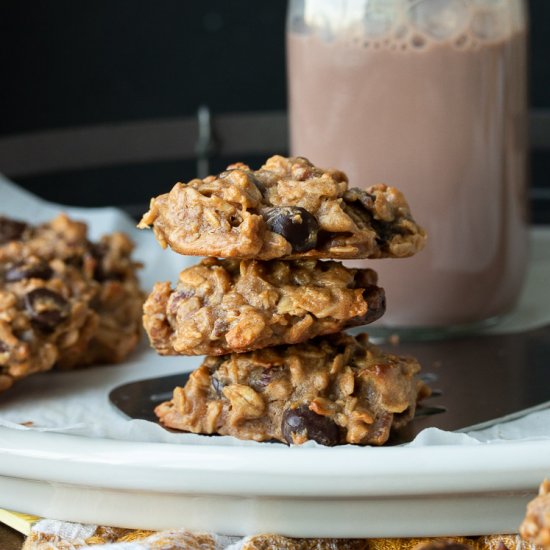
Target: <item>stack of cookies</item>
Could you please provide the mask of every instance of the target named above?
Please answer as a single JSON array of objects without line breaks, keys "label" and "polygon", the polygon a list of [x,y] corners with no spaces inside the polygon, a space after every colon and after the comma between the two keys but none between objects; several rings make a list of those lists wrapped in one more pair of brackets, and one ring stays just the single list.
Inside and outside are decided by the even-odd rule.
[{"label": "stack of cookies", "polygon": [[202,262],[183,271],[174,289],[169,282],[157,283],[144,305],[144,325],[153,347],[162,355],[207,355],[203,363],[191,374],[185,386],[175,388],[172,400],[157,406],[156,413],[163,425],[174,429],[204,434],[221,434],[259,441],[277,440],[295,445],[311,439],[325,445],[350,444],[383,444],[393,428],[403,425],[413,418],[417,401],[423,396],[424,387],[417,377],[420,368],[415,359],[386,354],[369,342],[367,334],[353,337],[341,331],[366,324],[383,316],[386,300],[374,270],[347,268],[335,259],[396,258],[411,256],[424,246],[425,232],[413,221],[407,204],[399,190],[380,184],[367,189],[349,188],[344,172],[316,168],[307,159],[273,156],[257,172],[238,162],[221,174],[176,184],[170,192],[153,199],[138,227],[152,227],[158,242],[181,254],[207,256]]}]

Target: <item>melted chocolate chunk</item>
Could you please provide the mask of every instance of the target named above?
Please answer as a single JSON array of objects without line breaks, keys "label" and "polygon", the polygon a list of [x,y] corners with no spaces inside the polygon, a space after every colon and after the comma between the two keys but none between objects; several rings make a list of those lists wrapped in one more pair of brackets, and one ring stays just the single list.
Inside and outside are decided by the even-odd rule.
[{"label": "melted chocolate chunk", "polygon": [[351,188],[344,193],[344,199],[348,202],[359,202],[368,212],[372,212],[374,206],[375,200],[375,196],[362,189],[358,188]]},{"label": "melted chocolate chunk", "polygon": [[348,326],[362,326],[373,322],[382,317],[386,309],[385,289],[373,285],[369,285],[364,288],[363,296],[368,305],[368,310],[364,315],[353,318],[348,321]]},{"label": "melted chocolate chunk", "polygon": [[27,228],[28,226],[26,223],[17,221],[4,217],[0,217],[0,245],[19,239]]},{"label": "melted chocolate chunk", "polygon": [[305,435],[307,439],[313,440],[320,444],[327,446],[334,446],[340,442],[340,431],[338,426],[329,418],[325,416],[319,415],[309,409],[306,404],[293,409],[291,407],[284,412],[282,420],[282,433],[284,438],[289,444],[293,443],[293,435],[298,434]]},{"label": "melted chocolate chunk", "polygon": [[71,255],[73,256],[69,256],[64,260],[66,264],[80,269],[83,267],[83,262],[84,264],[83,257],[80,255]]},{"label": "melted chocolate chunk", "polygon": [[373,219],[371,220],[371,224],[376,234],[376,241],[378,245],[382,247],[388,243],[391,239],[394,233],[392,230],[392,224],[390,223],[379,220]]},{"label": "melted chocolate chunk", "polygon": [[89,248],[90,254],[95,261],[95,265],[93,275],[94,279],[99,282],[104,282],[108,280],[116,280],[121,281],[124,279],[124,275],[120,273],[106,270],[103,263],[104,258],[107,253],[107,247],[101,243],[89,243]]},{"label": "melted chocolate chunk", "polygon": [[381,247],[385,246],[391,239],[394,233],[392,223],[383,221],[375,218],[373,214],[376,197],[362,189],[355,188],[347,190],[344,196],[345,201],[351,206],[357,207],[366,213],[369,222],[376,234],[376,242]]},{"label": "melted chocolate chunk", "polygon": [[354,284],[353,288],[363,288],[365,289],[371,286],[376,284],[378,278],[376,273],[371,270],[367,269],[358,269],[355,274],[354,279]]},{"label": "melted chocolate chunk", "polygon": [[292,246],[293,252],[304,252],[315,248],[317,243],[317,236],[319,229],[318,223],[314,216],[305,209],[300,207],[288,206],[276,207],[266,208],[262,213],[268,227],[271,231],[284,237]]},{"label": "melted chocolate chunk", "polygon": [[49,280],[53,274],[53,271],[46,261],[39,261],[38,262],[26,264],[22,263],[15,264],[6,271],[4,277],[5,281],[9,283],[16,282],[26,279],[37,278],[35,279]]},{"label": "melted chocolate chunk", "polygon": [[24,299],[25,307],[34,325],[41,330],[48,332],[53,331],[63,320],[67,316],[69,305],[66,299],[56,292],[45,288],[37,288],[25,295]]}]

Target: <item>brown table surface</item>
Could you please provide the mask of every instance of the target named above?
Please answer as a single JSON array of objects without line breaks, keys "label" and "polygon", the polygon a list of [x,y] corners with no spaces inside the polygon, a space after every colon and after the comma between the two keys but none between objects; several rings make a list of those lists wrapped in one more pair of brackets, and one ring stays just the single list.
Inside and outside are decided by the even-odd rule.
[{"label": "brown table surface", "polygon": [[25,538],[22,534],[1,523],[0,524],[0,550],[21,550]]}]

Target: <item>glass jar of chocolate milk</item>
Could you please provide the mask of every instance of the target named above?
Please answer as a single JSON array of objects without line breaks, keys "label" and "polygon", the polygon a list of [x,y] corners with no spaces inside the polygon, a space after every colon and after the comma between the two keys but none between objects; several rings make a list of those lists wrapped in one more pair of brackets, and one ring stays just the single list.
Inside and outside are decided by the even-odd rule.
[{"label": "glass jar of chocolate milk", "polygon": [[526,180],[526,18],[524,1],[512,0],[291,0],[287,24],[287,42],[291,143],[292,154],[306,157],[319,166],[340,168],[348,174],[351,186],[362,187],[381,182],[403,190],[416,220],[428,231],[426,250],[407,260],[361,261],[379,272],[379,284],[387,290],[387,312],[379,324],[392,330],[424,334],[485,325],[509,311],[516,303],[525,273],[527,250]]}]

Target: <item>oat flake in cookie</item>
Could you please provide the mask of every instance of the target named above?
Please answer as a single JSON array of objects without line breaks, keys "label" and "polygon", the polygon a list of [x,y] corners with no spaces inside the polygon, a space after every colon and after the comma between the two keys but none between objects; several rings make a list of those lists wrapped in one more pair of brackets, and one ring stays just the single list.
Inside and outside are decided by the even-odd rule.
[{"label": "oat flake in cookie", "polygon": [[203,434],[221,434],[259,441],[277,440],[291,444],[300,444],[312,439],[323,445],[354,444],[382,444],[387,441],[391,428],[403,426],[413,418],[417,401],[428,394],[430,390],[416,377],[421,367],[414,359],[387,354],[369,342],[366,333],[355,338],[343,333],[313,339],[307,343],[269,348],[247,353],[206,358],[202,365],[192,373],[186,385],[175,389],[172,400],[159,405],[155,411],[162,424],[169,428]]},{"label": "oat flake in cookie", "polygon": [[101,363],[121,362],[134,348],[139,339],[143,298],[136,275],[137,264],[130,259],[133,245],[126,235],[119,232],[104,236],[97,244],[87,240],[87,228],[85,224],[72,220],[65,215],[60,215],[48,223],[35,226],[0,216],[0,391],[8,388],[17,380],[36,372]]},{"label": "oat flake in cookie", "polygon": [[156,237],[163,247],[169,246],[180,254],[246,259],[307,258],[346,259],[408,257],[422,249],[426,239],[424,230],[415,223],[403,195],[396,189],[383,184],[374,185],[365,189],[349,188],[347,178],[342,171],[317,168],[304,158],[288,158],[273,156],[257,172],[242,163],[233,164],[221,175],[191,180],[188,184],[177,183],[170,192],[152,199],[149,211],[144,215],[138,227],[143,228],[152,226]]},{"label": "oat flake in cookie", "polygon": [[385,310],[385,297],[383,289],[376,286],[377,278],[373,269],[349,269],[337,262],[314,260],[272,261],[242,260],[209,258],[181,272],[176,286],[173,290],[169,282],[157,283],[144,305],[144,325],[153,347],[162,355],[215,355],[244,352],[269,346],[298,343],[319,335],[334,333],[349,327],[367,324],[381,317]]}]

